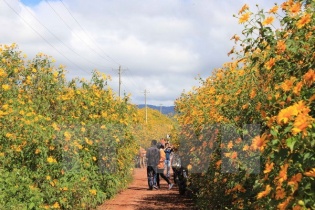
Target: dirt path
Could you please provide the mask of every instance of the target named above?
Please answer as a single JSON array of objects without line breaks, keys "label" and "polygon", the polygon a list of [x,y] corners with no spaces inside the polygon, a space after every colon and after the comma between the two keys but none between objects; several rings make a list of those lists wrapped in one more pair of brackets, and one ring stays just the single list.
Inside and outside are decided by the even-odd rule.
[{"label": "dirt path", "polygon": [[97,210],[154,210],[161,209],[165,210],[168,209],[172,209],[191,210],[195,209],[192,202],[188,197],[179,195],[177,186],[176,185],[170,190],[168,190],[168,186],[164,179],[161,180],[161,189],[157,190],[148,190],[148,187],[146,173],[146,169],[142,169],[136,168],[134,172],[134,180],[126,190],[122,192],[112,199],[106,202],[102,205],[97,208]]}]

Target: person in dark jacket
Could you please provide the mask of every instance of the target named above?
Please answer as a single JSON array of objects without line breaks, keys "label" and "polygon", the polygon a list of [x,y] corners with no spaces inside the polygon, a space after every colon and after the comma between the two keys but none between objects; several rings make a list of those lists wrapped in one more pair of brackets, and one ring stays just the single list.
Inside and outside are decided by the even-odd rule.
[{"label": "person in dark jacket", "polygon": [[157,166],[159,162],[160,158],[160,152],[156,145],[157,144],[157,140],[152,140],[151,143],[151,147],[147,149],[146,155],[147,161],[147,173],[149,190],[153,190],[153,188],[157,188],[156,184],[157,170]]}]

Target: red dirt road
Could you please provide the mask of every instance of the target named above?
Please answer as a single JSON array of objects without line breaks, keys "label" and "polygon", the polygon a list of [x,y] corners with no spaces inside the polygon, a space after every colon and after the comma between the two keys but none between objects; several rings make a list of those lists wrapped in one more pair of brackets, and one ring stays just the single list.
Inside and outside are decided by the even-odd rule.
[{"label": "red dirt road", "polygon": [[171,190],[168,190],[168,186],[164,179],[160,180],[161,189],[155,190],[148,190],[147,178],[146,173],[146,169],[142,169],[136,168],[134,172],[134,179],[127,189],[117,195],[112,199],[107,201],[102,205],[97,208],[97,210],[151,210],[164,209],[162,210],[170,209],[191,210],[195,209],[192,200],[185,196],[179,195],[177,186],[175,184]]}]

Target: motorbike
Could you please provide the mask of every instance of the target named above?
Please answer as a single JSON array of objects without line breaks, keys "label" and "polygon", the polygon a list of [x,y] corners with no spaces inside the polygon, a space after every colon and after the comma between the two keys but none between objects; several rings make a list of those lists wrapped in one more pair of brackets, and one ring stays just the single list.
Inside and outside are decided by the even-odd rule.
[{"label": "motorbike", "polygon": [[181,195],[184,195],[186,191],[187,187],[188,173],[188,169],[182,165],[180,159],[178,158],[177,160],[173,161],[172,167],[174,176],[174,183],[176,183],[178,187],[180,196]]}]

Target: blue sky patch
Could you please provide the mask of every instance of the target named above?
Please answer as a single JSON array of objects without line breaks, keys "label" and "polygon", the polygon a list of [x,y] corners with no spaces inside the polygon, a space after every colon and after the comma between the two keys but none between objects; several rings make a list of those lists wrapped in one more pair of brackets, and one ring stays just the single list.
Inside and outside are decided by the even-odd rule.
[{"label": "blue sky patch", "polygon": [[34,6],[40,3],[42,0],[21,0],[21,2],[25,5],[30,6]]}]

